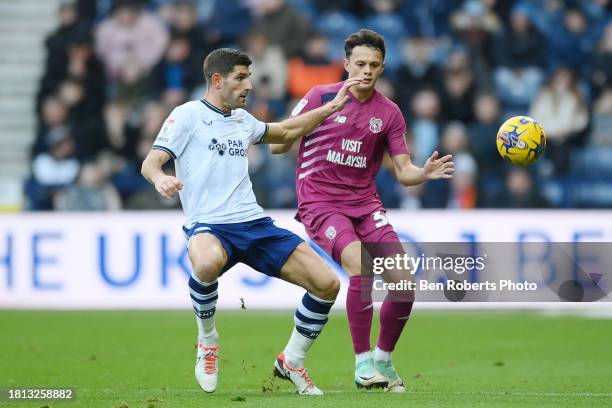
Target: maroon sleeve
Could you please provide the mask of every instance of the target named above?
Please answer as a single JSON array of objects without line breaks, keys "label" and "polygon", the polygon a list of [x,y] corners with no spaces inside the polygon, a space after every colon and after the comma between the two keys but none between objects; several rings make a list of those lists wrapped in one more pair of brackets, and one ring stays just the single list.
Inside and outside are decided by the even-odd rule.
[{"label": "maroon sleeve", "polygon": [[395,111],[391,118],[391,122],[389,125],[389,130],[387,133],[387,145],[388,151],[391,156],[402,154],[409,154],[410,152],[407,146],[405,137],[406,131],[406,124],[400,110],[396,107]]}]

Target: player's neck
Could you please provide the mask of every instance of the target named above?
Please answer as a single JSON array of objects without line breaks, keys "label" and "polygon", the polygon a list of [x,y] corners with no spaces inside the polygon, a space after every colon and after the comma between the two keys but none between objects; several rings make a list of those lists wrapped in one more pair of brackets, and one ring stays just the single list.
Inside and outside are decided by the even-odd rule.
[{"label": "player's neck", "polygon": [[224,104],[220,96],[215,94],[210,93],[206,93],[203,98],[207,103],[224,112],[227,113],[231,111],[231,108]]},{"label": "player's neck", "polygon": [[371,89],[363,91],[356,90],[354,89],[350,89],[349,91],[355,99],[356,99],[360,102],[365,102],[370,99],[373,95],[376,89],[372,88]]}]

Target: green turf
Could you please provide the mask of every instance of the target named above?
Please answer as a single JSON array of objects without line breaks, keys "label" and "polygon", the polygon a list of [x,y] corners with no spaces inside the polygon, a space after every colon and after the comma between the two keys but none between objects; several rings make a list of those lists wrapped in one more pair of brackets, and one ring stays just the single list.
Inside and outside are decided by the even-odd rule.
[{"label": "green turf", "polygon": [[218,325],[222,345],[220,385],[216,393],[207,395],[200,391],[193,377],[195,322],[190,312],[0,312],[0,387],[47,386],[68,386],[77,388],[77,403],[44,402],[11,404],[18,407],[138,407],[155,408],[178,407],[377,407],[481,407],[502,406],[515,407],[612,406],[612,320],[582,318],[569,316],[549,317],[526,313],[490,313],[478,312],[448,313],[418,312],[414,314],[394,356],[395,365],[407,384],[409,393],[402,395],[357,391],[352,382],[353,358],[344,314],[334,315],[308,357],[307,364],[314,380],[328,394],[321,398],[300,397],[293,394],[291,384],[270,378],[272,363],[288,338],[292,325],[292,313],[246,312],[218,312]]}]

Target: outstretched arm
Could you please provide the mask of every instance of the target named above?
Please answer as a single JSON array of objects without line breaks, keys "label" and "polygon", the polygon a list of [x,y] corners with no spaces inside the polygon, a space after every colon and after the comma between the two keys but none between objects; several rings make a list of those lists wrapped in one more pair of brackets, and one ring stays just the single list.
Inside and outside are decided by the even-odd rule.
[{"label": "outstretched arm", "polygon": [[441,179],[449,179],[453,177],[454,167],[454,162],[451,161],[453,155],[447,155],[438,159],[438,153],[436,150],[427,160],[423,168],[414,165],[411,161],[409,154],[401,154],[392,156],[396,176],[399,182],[405,186],[411,186],[420,184],[428,180]]},{"label": "outstretched arm", "polygon": [[352,78],[346,80],[344,84],[333,100],[318,108],[297,116],[289,118],[279,123],[268,123],[269,127],[268,132],[261,143],[265,143],[270,144],[274,143],[279,144],[288,144],[288,146],[282,146],[278,148],[278,154],[288,150],[293,142],[299,138],[309,133],[328,117],[334,113],[340,111],[349,100],[348,92],[351,87],[361,82],[361,78]]},{"label": "outstretched arm", "polygon": [[288,152],[292,147],[294,142],[293,140],[282,144],[272,144],[270,145],[270,149],[272,154],[280,154]]},{"label": "outstretched arm", "polygon": [[176,195],[177,192],[182,189],[183,185],[182,182],[175,177],[163,173],[162,166],[172,157],[164,151],[156,149],[152,149],[148,154],[142,164],[141,173],[145,179],[155,186],[156,191],[164,198],[170,198]]}]

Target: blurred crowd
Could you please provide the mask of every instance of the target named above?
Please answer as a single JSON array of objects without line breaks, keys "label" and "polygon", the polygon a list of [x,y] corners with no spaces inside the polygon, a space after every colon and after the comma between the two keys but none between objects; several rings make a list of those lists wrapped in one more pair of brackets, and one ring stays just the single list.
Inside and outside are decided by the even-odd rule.
[{"label": "blurred crowd", "polygon": [[[140,174],[140,166],[169,111],[186,100],[202,98],[205,88],[201,66],[207,52],[222,45],[242,48],[252,57],[253,86],[248,108],[260,120],[269,121],[285,118],[293,106],[313,85],[343,80],[343,42],[349,33],[367,27],[384,35],[387,46],[386,69],[378,89],[401,106],[408,125],[408,141],[414,162],[420,166],[434,150],[455,155],[456,175],[452,181],[438,181],[407,189],[396,182],[387,157],[377,179],[382,201],[389,208],[495,208],[612,207],[612,6],[610,0],[336,0],[77,0],[61,2],[57,26],[46,39],[46,65],[37,96],[38,130],[32,150],[32,173],[25,185],[30,210],[97,210],[178,208],[178,200],[162,200]],[[266,146],[254,146],[249,150],[250,172],[259,203],[266,208],[295,208],[295,152],[272,156]],[[505,118],[518,114],[535,117],[548,133],[547,153],[535,166],[524,168],[509,166],[497,154],[494,135]],[[171,161],[166,171],[174,171]]]}]

